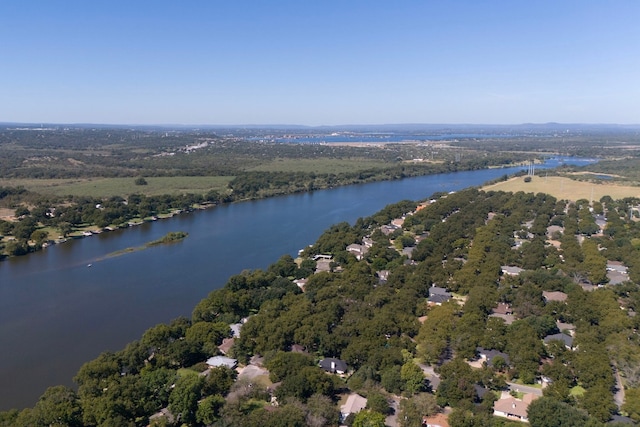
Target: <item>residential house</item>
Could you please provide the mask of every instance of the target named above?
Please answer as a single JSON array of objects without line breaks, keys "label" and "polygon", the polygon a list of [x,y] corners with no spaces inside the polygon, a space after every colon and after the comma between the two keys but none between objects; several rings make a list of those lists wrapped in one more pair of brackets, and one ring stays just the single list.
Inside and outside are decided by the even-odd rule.
[{"label": "residential house", "polygon": [[438,294],[433,294],[435,295],[430,295],[427,300],[429,305],[441,305],[446,302],[448,302],[451,298],[451,296],[442,295]]},{"label": "residential house", "polygon": [[293,280],[294,285],[295,283],[303,292],[308,280],[307,278],[300,278],[302,279],[297,279]]},{"label": "residential house", "polygon": [[481,361],[486,362],[488,366],[492,366],[497,357],[500,357],[507,364],[505,365],[510,365],[510,360],[509,356],[505,353],[492,349],[485,349],[479,346],[476,350],[478,354]]},{"label": "residential house", "polygon": [[547,303],[553,301],[561,302],[565,302],[567,298],[568,297],[566,293],[557,291],[543,291],[543,298]]},{"label": "residential house", "polygon": [[380,229],[383,234],[388,236],[400,228],[401,227],[399,227],[392,225],[384,225],[380,227]]},{"label": "residential house", "polygon": [[234,370],[237,365],[237,360],[224,356],[215,356],[207,359],[206,363],[210,369],[212,368],[224,366]]},{"label": "residential house", "polygon": [[452,294],[448,292],[445,288],[442,288],[434,285],[429,288],[429,296],[427,301],[429,305],[440,305],[445,302],[449,301],[452,297]]},{"label": "residential house", "polygon": [[367,403],[367,399],[355,393],[351,393],[347,398],[345,404],[340,407],[341,415],[341,420],[344,421],[350,414],[354,413],[358,413],[366,407]]},{"label": "residential house", "polygon": [[389,270],[381,270],[376,272],[377,275],[380,283],[383,283],[387,282],[390,272]]},{"label": "residential house", "polygon": [[546,345],[550,344],[553,341],[559,341],[563,343],[567,349],[572,350],[573,348],[573,337],[569,335],[567,335],[563,333],[559,333],[555,334],[547,335],[543,340]]},{"label": "residential house", "polygon": [[501,301],[498,305],[491,310],[492,311],[489,317],[496,317],[503,320],[505,324],[509,325],[515,322],[516,318],[513,314],[513,310],[510,305],[502,302]]},{"label": "residential house", "polygon": [[235,340],[234,338],[224,338],[222,343],[218,347],[219,351],[223,354],[225,355],[229,352],[233,345]]},{"label": "residential house", "polygon": [[299,344],[292,344],[291,347],[290,351],[295,353],[299,353],[308,354],[307,350],[306,352],[306,347],[303,346]]},{"label": "residential house", "polygon": [[501,271],[503,275],[516,276],[518,276],[525,270],[516,266],[501,266]]},{"label": "residential house", "polygon": [[422,427],[450,427],[448,420],[448,415],[441,413],[440,413],[427,417],[423,417]]},{"label": "residential house", "polygon": [[524,422],[528,422],[528,418],[527,411],[530,404],[537,396],[530,394],[525,394],[521,400],[508,395],[502,398],[494,403],[494,415],[497,416],[513,420]]},{"label": "residential house", "polygon": [[404,218],[398,218],[392,220],[391,225],[397,227],[395,228],[400,228],[402,227],[404,222]]},{"label": "residential house", "polygon": [[562,322],[558,320],[559,321],[556,321],[557,328],[561,331],[559,332],[567,333],[572,336],[575,336],[575,331],[576,327],[574,324],[566,323]]},{"label": "residential house", "polygon": [[324,371],[341,375],[345,374],[347,371],[347,365],[345,361],[335,358],[326,358],[319,361],[319,365]]},{"label": "residential house", "polygon": [[550,240],[558,234],[563,234],[564,232],[564,227],[556,225],[550,225],[552,226],[548,226],[546,231],[546,235]]},{"label": "residential house", "polygon": [[606,274],[610,285],[616,285],[625,282],[629,280],[628,271],[627,267],[623,263],[616,261],[608,261],[606,267]]},{"label": "residential house", "polygon": [[501,302],[497,304],[497,306],[492,309],[492,312],[496,314],[511,315],[513,314],[513,310],[510,304]]},{"label": "residential house", "polygon": [[368,251],[369,248],[367,246],[359,244],[351,244],[346,247],[347,251],[355,256],[358,261],[362,260]]}]

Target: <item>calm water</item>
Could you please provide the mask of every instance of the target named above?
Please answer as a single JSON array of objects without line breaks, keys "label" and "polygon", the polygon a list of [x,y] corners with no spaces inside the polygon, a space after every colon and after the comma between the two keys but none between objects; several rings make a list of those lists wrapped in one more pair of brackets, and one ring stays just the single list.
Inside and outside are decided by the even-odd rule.
[{"label": "calm water", "polygon": [[[144,225],[94,236],[51,247],[37,253],[0,262],[0,410],[33,405],[48,386],[60,384],[73,385],[72,378],[82,364],[104,351],[117,351],[133,340],[138,339],[147,328],[180,316],[189,316],[194,305],[211,291],[224,285],[229,277],[246,269],[265,268],[284,254],[295,255],[299,249],[315,241],[330,225],[343,221],[353,223],[359,217],[369,216],[387,205],[404,199],[421,200],[438,191],[452,191],[479,184],[522,168],[509,168],[445,174],[347,187],[222,206]],[[130,247],[136,247],[161,237],[171,231],[187,231],[190,236],[176,244],[155,247],[111,258],[103,258],[107,254]],[[557,166],[559,159],[548,162],[548,166]],[[572,160],[571,163],[587,163],[591,161]]]}]

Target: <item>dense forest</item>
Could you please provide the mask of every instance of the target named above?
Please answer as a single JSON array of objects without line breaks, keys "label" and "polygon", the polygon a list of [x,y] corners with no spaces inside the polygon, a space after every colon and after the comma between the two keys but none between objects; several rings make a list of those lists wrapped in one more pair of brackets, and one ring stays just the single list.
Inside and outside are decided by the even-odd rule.
[{"label": "dense forest", "polygon": [[[640,225],[628,212],[639,208],[639,199],[566,202],[544,194],[487,192],[471,189],[451,194],[437,194],[425,202],[402,201],[353,224],[334,224],[296,259],[285,255],[264,270],[246,271],[230,278],[224,288],[212,292],[195,307],[191,316],[153,327],[120,352],[103,354],[83,366],[76,375],[77,390],[61,386],[49,388],[33,408],[0,413],[0,425],[15,426],[170,426],[335,426],[341,422],[351,426],[383,426],[387,416],[394,416],[400,426],[421,426],[425,417],[445,413],[451,426],[513,426],[521,424],[498,415],[498,404],[504,400],[527,401],[518,387],[529,386],[539,391],[525,413],[531,426],[600,426],[608,423],[640,421],[640,315]],[[366,407],[356,413],[340,414],[340,405],[351,392],[366,398]],[[206,365],[207,358],[222,353],[238,362],[241,369]],[[327,373],[323,367],[326,360],[346,363],[345,373]],[[613,283],[608,272],[612,266],[625,266],[625,280]],[[265,373],[255,377],[245,375],[249,368]],[[488,349],[499,356],[482,360]]]}]

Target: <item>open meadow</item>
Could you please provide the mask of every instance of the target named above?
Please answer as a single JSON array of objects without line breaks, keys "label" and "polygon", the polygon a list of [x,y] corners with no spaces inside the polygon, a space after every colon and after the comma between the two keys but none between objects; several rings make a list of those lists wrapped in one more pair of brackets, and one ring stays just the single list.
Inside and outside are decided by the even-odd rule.
[{"label": "open meadow", "polygon": [[131,194],[143,194],[148,196],[168,194],[177,195],[189,193],[198,194],[203,194],[211,190],[224,191],[227,187],[228,182],[234,178],[230,176],[178,176],[176,177],[144,177],[148,185],[135,185],[135,177],[119,178],[94,178],[72,179],[0,179],[0,186],[24,187],[26,189],[43,195],[62,196],[72,195],[98,197],[125,196]]},{"label": "open meadow", "polygon": [[520,191],[536,193],[547,193],[552,195],[558,199],[562,199],[575,201],[579,199],[594,200],[600,200],[603,196],[608,195],[614,199],[621,199],[627,197],[640,197],[640,187],[634,186],[627,186],[610,183],[596,183],[584,181],[577,181],[566,177],[552,176],[545,177],[539,176],[532,176],[531,182],[524,182],[524,177],[512,178],[506,181],[484,186],[482,189],[486,191],[497,191],[516,192]]}]

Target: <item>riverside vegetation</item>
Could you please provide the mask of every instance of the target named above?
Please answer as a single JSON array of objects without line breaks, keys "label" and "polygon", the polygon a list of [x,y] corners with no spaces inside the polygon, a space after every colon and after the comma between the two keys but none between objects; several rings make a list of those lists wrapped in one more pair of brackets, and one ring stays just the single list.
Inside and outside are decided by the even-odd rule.
[{"label": "riverside vegetation", "polygon": [[[208,425],[215,426],[336,426],[339,422],[338,399],[351,391],[367,397],[367,408],[343,421],[352,426],[383,426],[393,400],[399,401],[397,421],[403,426],[421,426],[423,418],[450,406],[449,423],[455,426],[514,426],[520,424],[493,415],[494,402],[509,383],[530,384],[543,380],[548,384],[528,408],[531,426],[602,426],[620,412],[640,421],[640,316],[634,315],[640,306],[640,223],[628,212],[638,208],[639,198],[563,201],[546,194],[492,192],[469,189],[452,194],[435,194],[429,202],[402,201],[352,225],[342,223],[332,226],[296,260],[286,254],[264,270],[246,271],[230,278],[224,288],[212,292],[195,307],[191,317],[157,325],[119,352],[105,353],[84,365],[76,374],[77,391],[61,386],[49,388],[33,408],[0,413],[0,425],[23,426],[67,425],[76,426]],[[219,352],[218,346],[232,334],[229,326],[247,318],[228,353],[243,365],[261,363],[269,374],[249,379],[226,367],[209,368],[202,362]],[[324,373],[317,363],[328,356],[346,361],[348,374],[341,376]],[[626,282],[608,285],[607,264],[614,260],[629,268]],[[558,325],[572,324],[575,330],[571,349],[557,340],[546,343],[542,338],[560,332]],[[478,358],[479,347],[503,352],[508,358],[471,366],[469,362]],[[454,297],[438,306],[427,302],[433,285],[449,289]],[[500,303],[512,308],[514,320],[511,324],[491,314]],[[616,376],[621,378],[625,400],[615,405]],[[368,243],[368,250],[360,256],[349,250],[350,245]],[[331,256],[327,269],[320,269],[317,255]],[[546,292],[562,293],[566,299],[545,300]],[[595,215],[606,215],[607,223],[601,233]],[[503,266],[520,267],[519,275],[505,274]],[[421,368],[429,364],[436,372],[427,378]],[[307,278],[303,291],[293,280]],[[291,352],[293,347],[305,349],[303,353]]]},{"label": "riverside vegetation", "polygon": [[[413,126],[347,130],[341,132],[348,144],[290,143],[276,142],[284,138],[296,141],[320,137],[336,130],[306,129],[234,129],[202,130],[102,127],[12,127],[0,126],[0,256],[23,255],[69,237],[80,237],[85,233],[120,227],[178,212],[230,202],[353,184],[453,171],[478,169],[531,161],[543,155],[557,154],[625,158],[625,171],[633,171],[637,161],[633,147],[638,141],[637,129],[623,127],[566,129],[559,125],[524,127],[486,127],[482,128]],[[353,144],[359,137],[397,135],[408,141],[379,144]],[[470,133],[469,137],[446,138],[451,132]],[[433,140],[424,140],[424,134],[433,135]],[[630,172],[626,179],[638,178]]]}]

